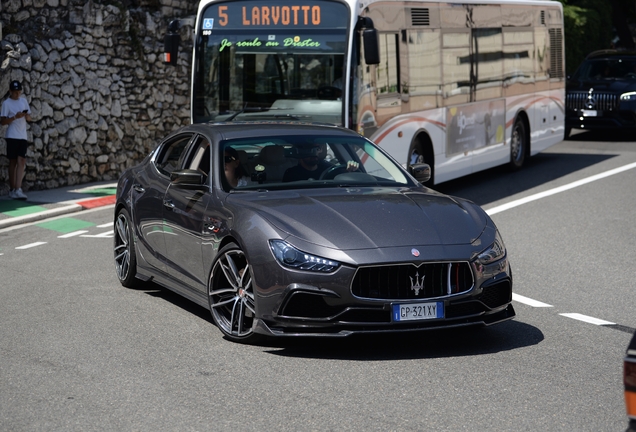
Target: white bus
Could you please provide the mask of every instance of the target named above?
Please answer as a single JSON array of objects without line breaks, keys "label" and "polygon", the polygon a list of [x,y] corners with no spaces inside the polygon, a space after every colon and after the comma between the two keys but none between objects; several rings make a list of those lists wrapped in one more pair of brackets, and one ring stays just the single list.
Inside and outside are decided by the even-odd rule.
[{"label": "white bus", "polygon": [[[405,166],[422,161],[432,166],[432,185],[506,163],[517,170],[531,156],[564,139],[564,70],[563,13],[561,3],[555,1],[485,0],[472,1],[386,0],[202,0],[194,26],[191,111],[192,123],[233,118],[242,120],[280,118],[337,124],[355,130],[374,141]],[[178,41],[178,24],[172,23],[165,41],[167,51],[176,61]]]}]

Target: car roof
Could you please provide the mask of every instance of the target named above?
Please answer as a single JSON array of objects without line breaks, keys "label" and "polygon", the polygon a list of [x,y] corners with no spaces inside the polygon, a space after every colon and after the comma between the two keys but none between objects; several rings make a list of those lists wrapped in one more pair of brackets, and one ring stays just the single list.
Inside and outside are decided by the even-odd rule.
[{"label": "car roof", "polygon": [[256,137],[261,137],[264,135],[277,135],[281,136],[300,135],[317,135],[315,134],[341,136],[352,135],[350,136],[360,137],[360,135],[351,130],[332,125],[317,123],[296,122],[284,121],[233,121],[231,122],[211,122],[194,124],[180,129],[178,132],[191,131],[216,135],[221,139],[232,139]]},{"label": "car roof", "polygon": [[626,58],[628,57],[632,58],[636,58],[636,51],[632,51],[611,49],[605,50],[600,50],[592,52],[586,56],[586,60],[591,60],[603,58]]}]

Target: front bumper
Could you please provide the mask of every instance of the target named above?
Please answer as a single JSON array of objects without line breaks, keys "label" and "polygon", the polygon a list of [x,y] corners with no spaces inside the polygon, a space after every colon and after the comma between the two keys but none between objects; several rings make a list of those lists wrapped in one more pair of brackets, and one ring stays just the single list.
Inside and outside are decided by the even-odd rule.
[{"label": "front bumper", "polygon": [[488,326],[511,319],[516,315],[512,303],[512,276],[508,273],[503,273],[498,276],[464,294],[460,295],[418,300],[420,302],[444,302],[444,317],[424,320],[396,322],[392,321],[392,305],[396,303],[412,303],[413,300],[394,300],[364,299],[343,295],[331,290],[303,284],[292,284],[285,289],[271,314],[259,314],[254,332],[271,336],[325,336],[342,337],[357,333],[403,332],[472,326]]}]

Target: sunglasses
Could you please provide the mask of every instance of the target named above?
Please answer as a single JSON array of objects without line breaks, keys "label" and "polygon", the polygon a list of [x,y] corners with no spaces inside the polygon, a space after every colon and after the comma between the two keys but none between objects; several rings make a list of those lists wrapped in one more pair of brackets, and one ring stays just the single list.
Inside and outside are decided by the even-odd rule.
[{"label": "sunglasses", "polygon": [[224,156],[224,159],[225,163],[230,163],[236,160],[233,156]]}]

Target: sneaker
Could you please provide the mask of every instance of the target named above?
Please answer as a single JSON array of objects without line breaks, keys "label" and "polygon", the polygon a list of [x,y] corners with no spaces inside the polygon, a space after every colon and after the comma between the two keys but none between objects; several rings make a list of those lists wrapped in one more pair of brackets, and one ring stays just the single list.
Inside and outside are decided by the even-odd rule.
[{"label": "sneaker", "polygon": [[19,189],[15,189],[14,194],[14,199],[26,200],[27,198],[27,197],[23,192],[21,188],[17,188]]},{"label": "sneaker", "polygon": [[9,198],[14,199],[16,198],[15,194],[15,190],[11,189],[8,194]]}]

